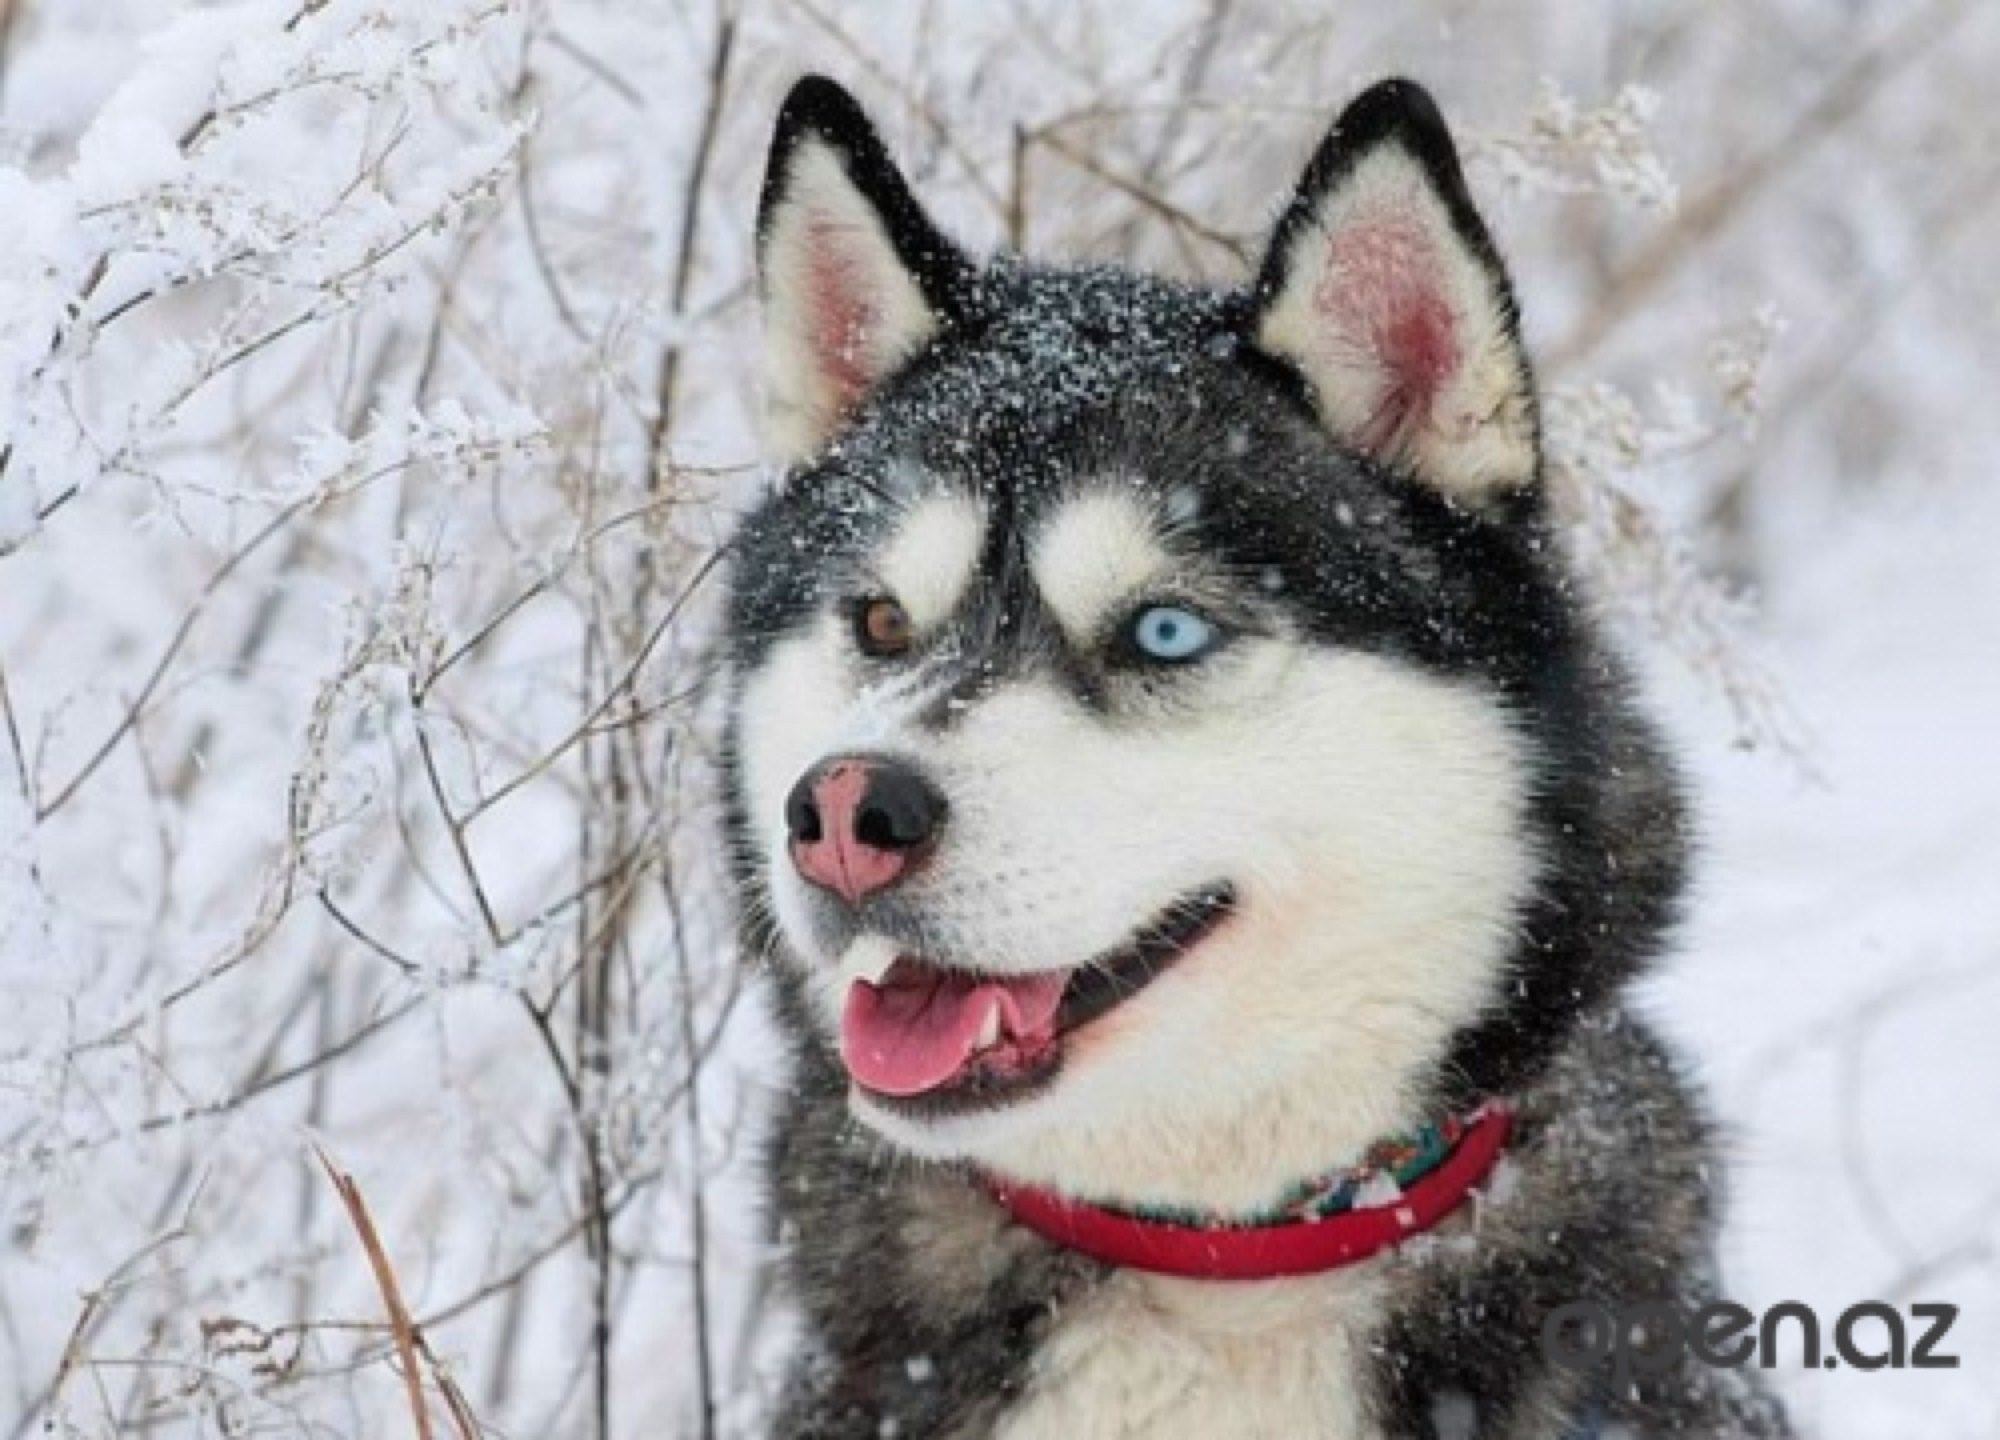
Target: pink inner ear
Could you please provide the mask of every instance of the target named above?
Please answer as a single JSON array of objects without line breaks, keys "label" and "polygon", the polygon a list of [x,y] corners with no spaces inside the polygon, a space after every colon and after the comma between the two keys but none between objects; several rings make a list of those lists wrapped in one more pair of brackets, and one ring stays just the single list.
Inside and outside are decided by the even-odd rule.
[{"label": "pink inner ear", "polygon": [[1343,225],[1328,238],[1324,269],[1314,295],[1315,305],[1327,321],[1342,365],[1360,364],[1376,374],[1379,391],[1357,438],[1365,448],[1387,451],[1430,418],[1434,405],[1461,365],[1461,347],[1444,262],[1434,237],[1415,215],[1387,214]]},{"label": "pink inner ear", "polygon": [[828,216],[814,216],[805,225],[807,312],[806,321],[807,339],[813,359],[839,410],[845,411],[858,401],[873,380],[868,362],[870,332],[878,321],[878,307],[872,297],[864,263],[852,252],[846,227]]}]

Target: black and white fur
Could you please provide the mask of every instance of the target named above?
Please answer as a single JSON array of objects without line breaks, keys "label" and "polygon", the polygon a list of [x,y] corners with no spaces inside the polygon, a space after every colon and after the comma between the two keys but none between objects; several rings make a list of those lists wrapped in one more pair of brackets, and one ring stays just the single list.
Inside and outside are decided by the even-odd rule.
[{"label": "black and white fur", "polygon": [[[1716,1168],[1706,1125],[1674,1062],[1618,998],[1673,924],[1688,846],[1676,777],[1575,593],[1545,511],[1534,391],[1508,279],[1465,186],[1444,121],[1420,87],[1392,80],[1355,100],[1314,155],[1253,282],[1217,292],[1124,271],[969,258],[928,220],[853,100],[815,77],[798,84],[780,114],[758,222],[772,448],[789,473],[738,536],[729,622],[729,828],[751,952],[767,957],[796,1068],[771,1149],[772,1190],[807,1335],[775,1434],[790,1437],[1338,1437],[1782,1436],[1783,1420],[1740,1375],[1683,1368],[1626,1393],[1541,1358],[1541,1319],[1570,1300],[1708,1297]],[[1300,1280],[1206,1283],[1104,1269],[1014,1227],[973,1179],[978,1170],[1109,1202],[1248,1211],[1394,1131],[1497,1094],[1520,1107],[1514,1148],[1491,1192],[1428,1236],[1368,1264]],[[1216,878],[1236,887],[1236,912],[1169,973],[1074,1038],[1052,1085],[1012,1105],[934,1117],[880,1104],[849,1084],[833,1042],[845,989],[904,951],[996,974],[1074,966],[1117,946],[1177,895]],[[832,753],[907,756],[950,798],[950,831],[919,877],[858,911],[813,893],[787,862],[783,804],[798,777]],[[1201,608],[1229,637],[1210,658],[1168,671],[1139,662],[1119,636],[1133,604],[1163,596]],[[870,659],[853,644],[853,605],[893,594],[918,635],[908,658]]]}]

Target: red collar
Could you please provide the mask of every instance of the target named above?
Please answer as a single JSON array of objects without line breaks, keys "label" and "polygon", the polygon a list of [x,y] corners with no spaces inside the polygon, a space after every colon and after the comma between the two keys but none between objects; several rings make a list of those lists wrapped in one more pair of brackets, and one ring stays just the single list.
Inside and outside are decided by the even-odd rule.
[{"label": "red collar", "polygon": [[1452,1212],[1489,1176],[1503,1152],[1512,1124],[1511,1110],[1502,1103],[1490,1102],[1469,1118],[1454,1150],[1434,1169],[1409,1185],[1395,1202],[1375,1208],[1357,1208],[1316,1219],[1255,1226],[1199,1226],[1152,1220],[1067,1198],[1053,1191],[989,1178],[988,1189],[1017,1221],[1050,1241],[1111,1265],[1185,1277],[1233,1280],[1263,1279],[1312,1274],[1356,1263],[1432,1227]]}]

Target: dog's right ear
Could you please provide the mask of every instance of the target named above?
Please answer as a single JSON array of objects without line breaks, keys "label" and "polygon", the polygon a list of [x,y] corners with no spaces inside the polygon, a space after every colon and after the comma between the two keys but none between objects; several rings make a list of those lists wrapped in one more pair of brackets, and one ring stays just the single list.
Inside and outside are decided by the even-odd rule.
[{"label": "dog's right ear", "polygon": [[757,246],[765,335],[766,443],[774,458],[790,464],[817,454],[873,388],[954,319],[972,268],[961,251],[936,228],[914,198],[879,137],[854,99],[839,84],[818,75],[798,80],[780,109],[760,201]]}]

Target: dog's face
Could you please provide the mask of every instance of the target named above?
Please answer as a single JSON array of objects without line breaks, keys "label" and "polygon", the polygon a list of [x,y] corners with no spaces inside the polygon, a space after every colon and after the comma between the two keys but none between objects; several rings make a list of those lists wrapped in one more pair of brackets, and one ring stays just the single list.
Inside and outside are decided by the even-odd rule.
[{"label": "dog's face", "polygon": [[1253,288],[1217,295],[1111,270],[1060,272],[968,260],[925,219],[851,100],[824,81],[804,82],[781,116],[760,225],[774,441],[793,472],[738,538],[732,613],[731,796],[738,864],[756,932],[777,952],[799,1021],[841,1058],[855,1115],[903,1148],[1110,1200],[1246,1205],[1421,1115],[1458,1040],[1508,1002],[1521,928],[1547,855],[1537,804],[1546,726],[1565,702],[1538,679],[1571,643],[1568,609],[1541,549],[1534,402],[1506,280],[1468,199],[1441,120],[1414,86],[1379,86],[1344,115],[1308,170]]}]

